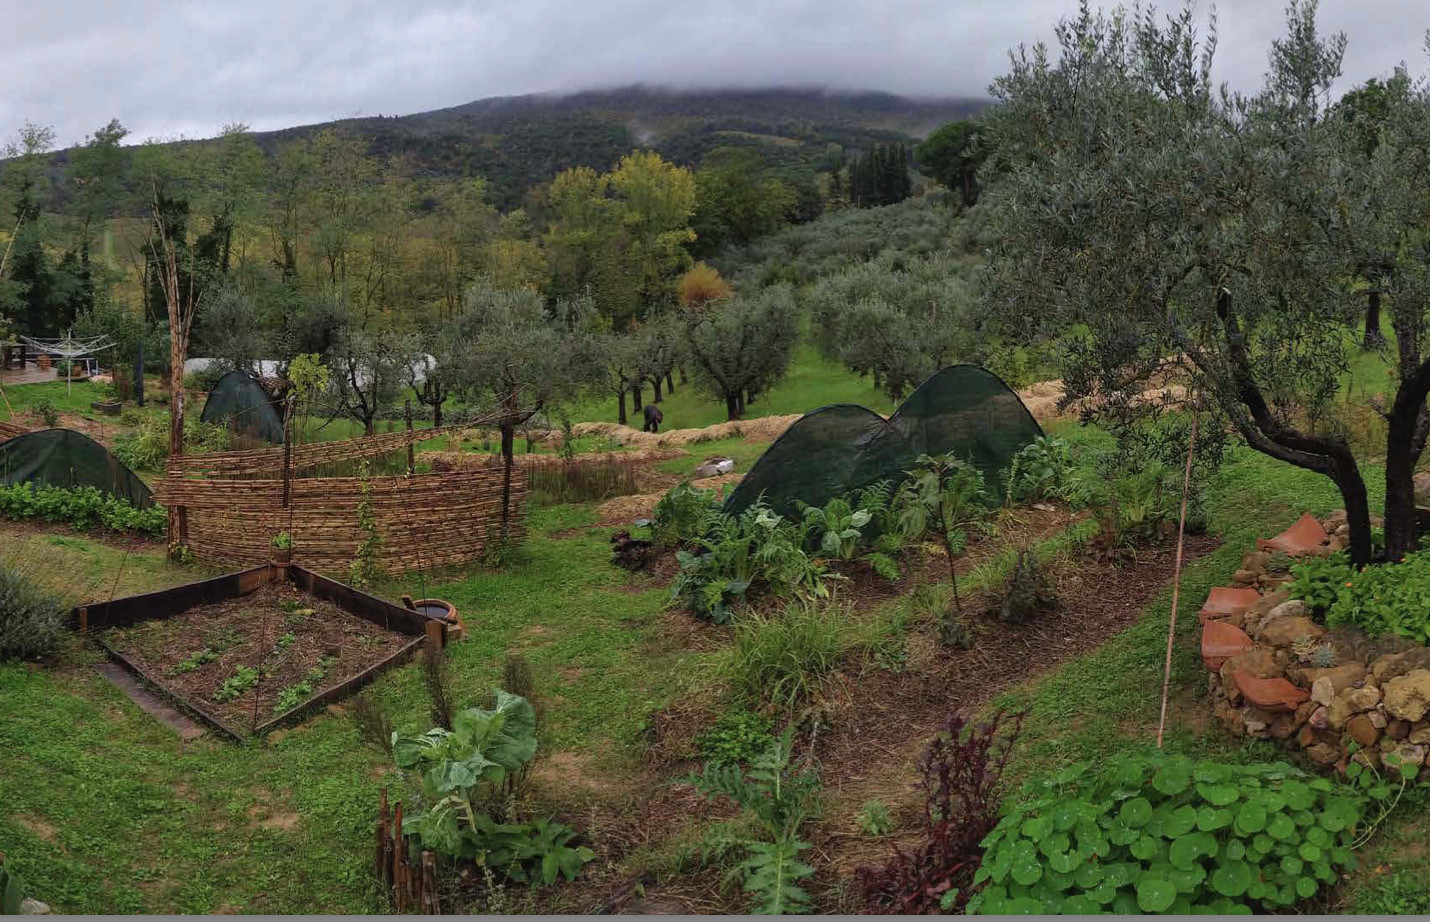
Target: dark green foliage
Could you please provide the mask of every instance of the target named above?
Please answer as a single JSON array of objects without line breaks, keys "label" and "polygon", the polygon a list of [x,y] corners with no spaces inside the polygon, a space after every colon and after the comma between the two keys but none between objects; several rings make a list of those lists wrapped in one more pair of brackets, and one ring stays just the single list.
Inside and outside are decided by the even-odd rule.
[{"label": "dark green foliage", "polygon": [[756,900],[754,911],[759,914],[791,914],[807,911],[810,898],[799,882],[813,875],[814,870],[799,857],[811,845],[798,837],[805,822],[818,815],[819,776],[810,766],[791,766],[794,732],[793,725],[758,758],[747,773],[733,765],[706,765],[702,773],[682,779],[713,801],[723,796],[753,816],[762,828],[765,840],[748,843],[748,858],[731,873],[744,877],[744,889]]},{"label": "dark green foliage", "polygon": [[1012,568],[999,594],[1000,598],[992,614],[1005,624],[1018,625],[1025,624],[1056,606],[1057,598],[1050,580],[1035,556],[1025,551],[1019,551]]},{"label": "dark green foliage", "polygon": [[727,711],[707,730],[695,740],[701,759],[714,766],[743,764],[752,761],[766,751],[774,741],[772,734],[775,719],[766,715],[743,709]]},{"label": "dark green foliage", "polygon": [[1331,609],[1342,592],[1359,574],[1345,553],[1337,553],[1324,558],[1316,557],[1305,558],[1290,566],[1292,581],[1284,586],[1291,598],[1301,599],[1322,615]]},{"label": "dark green foliage", "polygon": [[21,911],[21,905],[25,898],[25,885],[19,874],[9,868],[0,855],[0,915],[19,915]]},{"label": "dark green foliage", "polygon": [[455,714],[452,730],[437,727],[419,736],[392,735],[394,758],[400,768],[420,772],[423,809],[411,811],[404,819],[402,832],[419,837],[422,846],[449,857],[478,862],[520,882],[554,884],[559,875],[573,881],[583,865],[595,856],[591,849],[574,844],[575,834],[570,828],[546,818],[525,822],[510,814],[508,781],[521,773],[536,753],[536,713],[527,700],[497,689],[493,709],[468,708]]},{"label": "dark green foliage", "polygon": [[1351,624],[1373,637],[1394,633],[1422,644],[1430,643],[1430,550],[1405,555],[1401,562],[1368,567],[1358,572],[1343,553],[1318,561],[1307,561],[1292,568],[1294,580],[1287,588],[1292,591],[1305,591],[1310,597],[1300,596],[1317,609],[1324,611],[1327,625]]},{"label": "dark green foliage", "polygon": [[234,701],[253,688],[257,683],[260,677],[260,669],[240,665],[236,667],[233,673],[225,679],[219,689],[214,692],[213,700],[223,703]]},{"label": "dark green foliage", "polygon": [[909,197],[913,189],[909,169],[909,152],[902,143],[884,145],[875,145],[864,155],[854,159],[848,167],[848,188],[851,203],[858,207],[883,206],[896,204]]},{"label": "dark green foliage", "polygon": [[30,483],[20,483],[7,486],[0,485],[0,516],[15,520],[38,519],[45,522],[70,524],[76,531],[89,531],[99,527],[111,531],[127,531],[154,536],[163,535],[167,522],[167,512],[162,506],[154,505],[146,509],[138,509],[118,497],[106,495],[93,487],[86,486],[69,489],[47,486],[35,490]]},{"label": "dark green foliage", "polygon": [[1091,490],[1082,480],[1067,442],[1057,437],[1040,436],[1015,455],[1005,477],[1005,492],[1008,505],[1041,500],[1056,500],[1077,506],[1085,502]]},{"label": "dark green foliage", "polygon": [[58,426],[60,419],[58,411],[48,399],[40,401],[33,406],[31,411],[43,421],[46,427],[53,428]]},{"label": "dark green foliage", "polygon": [[654,541],[669,547],[674,547],[689,544],[704,536],[707,532],[713,515],[719,515],[719,505],[715,497],[715,491],[695,488],[686,480],[670,489],[658,502],[649,525]]},{"label": "dark green foliage", "polygon": [[1034,786],[982,843],[987,851],[974,882],[988,885],[971,900],[968,911],[983,913],[1170,913],[1272,911],[1291,907],[1336,881],[1340,870],[1354,867],[1353,849],[1367,812],[1365,798],[1285,764],[1223,764],[1154,752],[1071,766]]},{"label": "dark green foliage", "polygon": [[18,570],[0,564],[0,661],[16,658],[33,658],[45,655],[55,648],[64,632],[66,613],[58,601],[48,595],[29,577]]},{"label": "dark green foliage", "polygon": [[856,642],[847,612],[836,605],[797,602],[772,615],[746,614],[736,624],[734,645],[722,671],[735,697],[751,706],[771,704],[790,710],[814,697],[823,681]]},{"label": "dark green foliage", "polygon": [[979,189],[975,174],[987,156],[987,147],[981,135],[981,125],[972,118],[948,123],[928,135],[915,150],[915,156],[922,171],[932,176],[948,188],[957,192],[966,207],[976,203]]},{"label": "dark green foliage", "polygon": [[965,618],[954,612],[944,612],[939,620],[939,636],[940,642],[947,646],[967,650],[973,649],[976,641],[976,635]]},{"label": "dark green foliage", "polygon": [[272,709],[275,714],[282,714],[296,707],[318,692],[332,667],[336,662],[336,658],[326,656],[320,660],[319,665],[311,668],[302,680],[281,690]]},{"label": "dark green foliage", "polygon": [[773,286],[754,294],[726,299],[716,308],[690,312],[686,327],[686,349],[696,386],[725,403],[729,420],[740,419],[748,402],[780,381],[786,373],[799,332],[799,320],[792,289],[785,286]]}]

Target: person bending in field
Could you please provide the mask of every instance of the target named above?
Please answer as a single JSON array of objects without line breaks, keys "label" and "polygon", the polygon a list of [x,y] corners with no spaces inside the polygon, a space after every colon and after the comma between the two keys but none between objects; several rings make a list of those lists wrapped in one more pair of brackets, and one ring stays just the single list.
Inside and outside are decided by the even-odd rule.
[{"label": "person bending in field", "polygon": [[653,404],[646,404],[643,409],[644,417],[644,422],[643,431],[651,433],[657,433],[659,426],[663,420],[663,415],[660,409]]}]

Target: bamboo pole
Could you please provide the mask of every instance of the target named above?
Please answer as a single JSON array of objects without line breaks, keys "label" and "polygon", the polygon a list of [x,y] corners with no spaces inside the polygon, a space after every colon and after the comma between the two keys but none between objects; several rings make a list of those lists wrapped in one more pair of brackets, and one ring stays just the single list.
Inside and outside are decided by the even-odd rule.
[{"label": "bamboo pole", "polygon": [[1180,578],[1184,549],[1185,528],[1191,472],[1199,421],[1198,406],[1193,402],[1193,416],[1184,475],[1184,482],[1179,516],[1178,537],[1174,566],[1174,581],[1164,666],[1164,680],[1162,689],[1160,715],[1157,736],[1157,748],[1162,748],[1166,722],[1170,685],[1171,667],[1179,599]]}]

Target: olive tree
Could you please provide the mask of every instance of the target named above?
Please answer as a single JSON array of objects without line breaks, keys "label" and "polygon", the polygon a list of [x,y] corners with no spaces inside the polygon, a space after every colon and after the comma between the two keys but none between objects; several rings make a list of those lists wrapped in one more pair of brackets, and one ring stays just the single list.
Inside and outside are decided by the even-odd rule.
[{"label": "olive tree", "polygon": [[330,359],[339,413],[363,425],[365,436],[375,434],[375,421],[384,407],[392,404],[419,350],[415,336],[367,327],[350,321],[341,328],[330,352]]},{"label": "olive tree", "polygon": [[502,536],[509,534],[511,477],[516,429],[528,419],[560,401],[578,397],[584,389],[599,382],[604,365],[600,351],[600,337],[591,335],[597,314],[594,302],[589,296],[560,301],[549,307],[541,295],[528,289],[509,290],[496,287],[487,279],[480,279],[466,290],[461,311],[449,327],[443,353],[444,381],[478,406],[494,414],[500,435],[504,469],[502,499]]},{"label": "olive tree", "polygon": [[1205,428],[1215,434],[1227,423],[1253,450],[1325,475],[1338,486],[1348,514],[1353,560],[1363,564],[1373,555],[1366,486],[1347,436],[1323,418],[1357,345],[1350,326],[1359,320],[1358,270],[1369,242],[1398,266],[1389,281],[1399,385],[1388,411],[1386,541],[1392,559],[1416,545],[1411,473],[1430,433],[1430,368],[1419,343],[1426,326],[1426,221],[1430,195],[1426,93],[1422,89],[1391,102],[1383,137],[1369,169],[1345,120],[1326,117],[1329,88],[1339,72],[1346,39],[1317,33],[1314,3],[1291,0],[1286,37],[1273,41],[1265,87],[1250,97],[1213,87],[1210,75],[1216,27],[1203,42],[1190,8],[1162,22],[1150,11],[1106,17],[1087,10],[1057,26],[1060,56],[1054,61],[1043,46],[1014,53],[1009,73],[995,81],[988,169],[999,169],[999,182],[984,191],[998,229],[987,278],[986,313],[1020,340],[1059,338],[1069,397],[1089,399],[1096,415],[1122,428],[1159,414],[1159,404],[1137,399],[1149,380],[1174,365],[1216,417]]},{"label": "olive tree", "polygon": [[697,387],[726,402],[728,420],[740,420],[748,403],[782,378],[786,372],[798,333],[798,321],[792,290],[786,285],[776,285],[750,296],[738,296],[718,302],[689,315],[686,330],[686,351],[694,371]]}]

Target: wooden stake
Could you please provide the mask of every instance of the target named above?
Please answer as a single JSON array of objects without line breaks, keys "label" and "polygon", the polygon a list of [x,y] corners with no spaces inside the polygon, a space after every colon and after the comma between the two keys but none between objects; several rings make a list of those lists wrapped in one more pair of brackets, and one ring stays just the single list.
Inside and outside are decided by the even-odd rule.
[{"label": "wooden stake", "polygon": [[[407,447],[407,473],[410,475],[415,472],[415,462],[413,442],[409,440]],[[406,431],[410,434],[413,430],[413,423],[410,399],[405,402],[405,415]]]},{"label": "wooden stake", "polygon": [[1157,748],[1162,748],[1166,721],[1170,684],[1170,675],[1178,609],[1181,567],[1183,558],[1185,526],[1192,465],[1199,420],[1198,405],[1193,403],[1193,418],[1184,475],[1184,483],[1179,517],[1178,538],[1174,567],[1174,580],[1164,668],[1164,680],[1161,699],[1161,709],[1157,737]]}]

